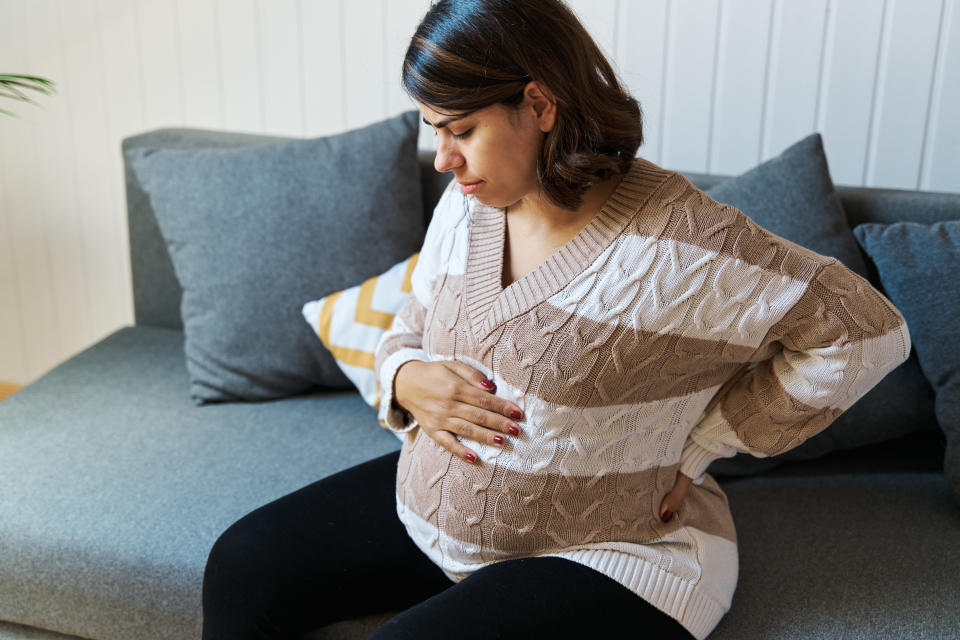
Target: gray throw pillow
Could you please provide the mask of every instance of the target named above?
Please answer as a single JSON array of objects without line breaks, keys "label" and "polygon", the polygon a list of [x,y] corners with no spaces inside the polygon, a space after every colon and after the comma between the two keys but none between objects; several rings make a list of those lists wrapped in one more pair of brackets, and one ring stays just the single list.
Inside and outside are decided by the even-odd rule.
[{"label": "gray throw pillow", "polygon": [[944,470],[956,498],[960,503],[960,326],[957,322],[960,312],[960,221],[946,221],[930,225],[908,222],[890,224],[866,223],[855,227],[854,233],[877,268],[885,292],[907,321],[912,343],[924,374],[934,388],[936,420],[946,437]]},{"label": "gray throw pillow", "polygon": [[854,272],[867,278],[866,266],[850,227],[831,178],[820,134],[813,133],[793,144],[779,155],[769,159],[739,176],[724,181],[706,190],[707,194],[717,201],[734,206],[763,228],[820,254],[836,258]]},{"label": "gray throw pillow", "polygon": [[[776,157],[769,159],[739,176],[726,180],[704,191],[713,199],[738,208],[764,229],[823,255],[834,257],[857,274],[869,279],[867,267],[850,227],[831,178],[820,134],[813,133],[795,143]],[[718,475],[746,475],[767,470],[786,460],[803,460],[818,457],[832,451],[852,448],[901,437],[933,422],[933,393],[913,357],[895,369],[823,431],[791,450],[772,458],[758,458],[744,453],[714,461],[707,470]]]},{"label": "gray throw pillow", "polygon": [[420,112],[408,111],[393,118],[341,134],[245,148],[184,150],[164,149],[132,149],[127,156],[151,201],[182,291],[181,309],[191,396],[195,404],[231,401],[265,401],[306,392],[316,387],[351,388],[351,384],[300,315],[303,302],[352,286],[384,271],[421,248],[425,233],[417,145]]}]

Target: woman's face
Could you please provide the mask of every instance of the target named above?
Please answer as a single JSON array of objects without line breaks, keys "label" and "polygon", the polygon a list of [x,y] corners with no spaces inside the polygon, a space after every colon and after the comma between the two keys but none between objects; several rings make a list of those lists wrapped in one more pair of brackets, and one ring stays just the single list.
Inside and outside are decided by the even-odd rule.
[{"label": "woman's face", "polygon": [[526,86],[524,98],[517,112],[499,103],[461,117],[463,112],[438,111],[423,103],[418,103],[424,121],[434,128],[438,137],[435,167],[438,172],[452,172],[461,185],[480,182],[476,187],[460,188],[465,192],[473,195],[484,204],[501,208],[511,205],[528,196],[536,197],[538,189],[536,166],[546,132],[552,128],[555,110],[554,103],[541,92],[534,81]]}]

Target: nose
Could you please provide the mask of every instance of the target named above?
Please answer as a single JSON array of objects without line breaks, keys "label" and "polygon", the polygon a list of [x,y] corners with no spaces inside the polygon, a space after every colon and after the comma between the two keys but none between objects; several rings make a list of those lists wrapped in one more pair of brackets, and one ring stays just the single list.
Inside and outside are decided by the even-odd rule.
[{"label": "nose", "polygon": [[435,160],[435,168],[437,172],[442,173],[451,171],[463,163],[463,156],[449,145],[439,140]]}]

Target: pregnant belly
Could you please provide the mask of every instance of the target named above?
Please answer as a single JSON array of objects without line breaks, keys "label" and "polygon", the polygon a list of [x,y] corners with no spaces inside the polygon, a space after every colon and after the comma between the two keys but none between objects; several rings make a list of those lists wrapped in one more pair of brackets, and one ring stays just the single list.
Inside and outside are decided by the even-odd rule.
[{"label": "pregnant belly", "polygon": [[[418,428],[418,435],[404,443],[398,466],[396,489],[400,503],[424,523],[419,530],[435,531],[445,552],[465,561],[485,562],[559,550],[579,545],[612,541],[643,542],[658,539],[657,524],[662,528],[654,506],[656,470],[631,474],[602,474],[587,476],[559,472],[563,463],[532,471],[534,465],[517,459],[510,450],[502,450],[496,459],[479,464],[466,462],[446,451]],[[564,452],[557,454],[562,463]]]}]

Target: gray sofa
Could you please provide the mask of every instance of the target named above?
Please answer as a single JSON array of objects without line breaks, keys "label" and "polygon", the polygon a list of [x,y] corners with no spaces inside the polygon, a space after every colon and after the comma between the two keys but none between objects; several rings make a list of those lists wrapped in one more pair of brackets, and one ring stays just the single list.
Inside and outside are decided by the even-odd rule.
[{"label": "gray sofa", "polygon": [[[190,399],[179,308],[180,290],[148,200],[128,165],[126,177],[136,325],[121,328],[0,403],[0,621],[0,639],[188,640],[200,638],[202,577],[207,554],[221,532],[247,512],[336,471],[397,449],[400,441],[377,424],[375,413],[355,391],[317,391],[276,401],[196,406]],[[960,511],[943,476],[944,437],[934,424],[920,424],[905,437],[805,460],[786,461],[763,474],[716,477],[730,499],[739,537],[740,577],[732,608],[710,637],[717,640],[840,638],[960,638]],[[839,187],[851,226],[868,221],[933,221],[960,218],[960,195]],[[160,129],[125,139],[122,147],[223,147],[266,144],[283,138],[187,129]],[[390,616],[389,612],[315,631],[311,638],[361,638]],[[421,152],[424,215],[428,217],[449,176],[434,173],[431,154]],[[723,177],[687,174],[697,186],[706,189]]]}]

